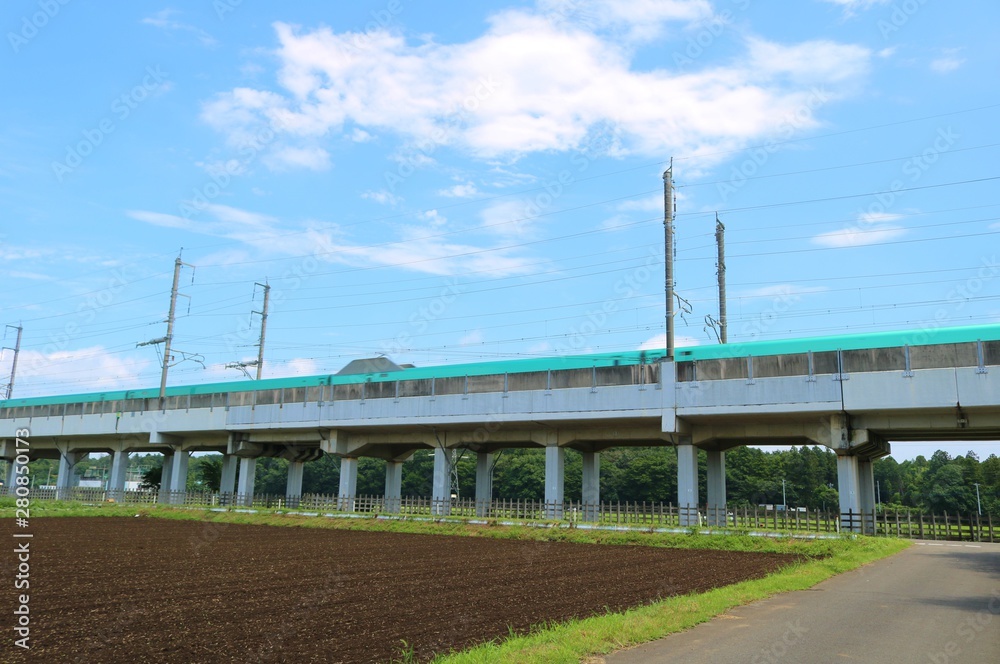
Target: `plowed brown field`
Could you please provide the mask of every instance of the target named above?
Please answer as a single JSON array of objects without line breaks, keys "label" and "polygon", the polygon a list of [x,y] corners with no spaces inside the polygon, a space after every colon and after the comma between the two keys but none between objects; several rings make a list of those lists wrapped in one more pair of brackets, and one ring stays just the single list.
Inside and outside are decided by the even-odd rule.
[{"label": "plowed brown field", "polygon": [[[524,631],[534,625],[642,605],[661,597],[703,590],[765,575],[794,560],[792,556],[717,551],[516,541],[482,538],[201,523],[150,518],[39,518],[31,520],[31,651],[13,647],[14,554],[5,554],[2,661],[77,662],[177,662],[185,664],[219,662],[381,662],[400,657],[405,642],[419,658]],[[0,534],[12,543],[13,520],[4,520]]]}]

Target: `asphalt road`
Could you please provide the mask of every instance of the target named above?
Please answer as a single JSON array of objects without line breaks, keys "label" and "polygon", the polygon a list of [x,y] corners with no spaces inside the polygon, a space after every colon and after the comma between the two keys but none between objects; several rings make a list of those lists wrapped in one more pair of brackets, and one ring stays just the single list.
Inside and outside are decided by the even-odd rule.
[{"label": "asphalt road", "polygon": [[606,664],[661,664],[669,662],[727,664],[818,663],[833,662],[962,664],[1000,663],[1000,544],[918,542],[900,554],[822,582],[810,590],[789,593],[737,608],[691,630],[605,657]]}]

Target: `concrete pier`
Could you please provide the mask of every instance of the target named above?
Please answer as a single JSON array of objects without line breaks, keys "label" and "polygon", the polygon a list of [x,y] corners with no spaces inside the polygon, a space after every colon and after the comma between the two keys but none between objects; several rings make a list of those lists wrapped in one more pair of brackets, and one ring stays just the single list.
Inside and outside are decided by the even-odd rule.
[{"label": "concrete pier", "polygon": [[184,499],[184,493],[186,492],[189,462],[189,454],[181,449],[178,448],[172,456],[172,462],[170,470],[169,481],[170,502],[182,504]]},{"label": "concrete pier", "polygon": [[231,502],[236,486],[236,478],[238,458],[230,454],[224,454],[223,456],[220,483],[220,496],[222,500]]},{"label": "concrete pier", "polygon": [[163,458],[161,469],[160,484],[157,503],[165,503],[169,502],[170,480],[172,472],[173,458],[173,452],[165,452]]},{"label": "concrete pier", "polygon": [[450,451],[437,446],[434,450],[434,459],[432,489],[432,513],[438,515],[448,515],[451,511],[451,470],[449,457]]},{"label": "concrete pier", "polygon": [[476,467],[476,491],[475,495],[476,507],[476,516],[480,517],[484,517],[488,516],[489,506],[492,499],[492,482],[493,454],[488,452],[481,451],[477,452]]},{"label": "concrete pier", "polygon": [[125,449],[118,449],[113,452],[112,457],[112,465],[107,487],[108,497],[117,501],[123,499],[126,482],[126,478],[129,461],[129,452]]},{"label": "concrete pier", "polygon": [[843,519],[852,514],[858,526],[852,530],[860,531],[860,521],[858,516],[861,509],[858,457],[849,455],[837,455],[837,470],[840,511]]},{"label": "concrete pier", "polygon": [[401,510],[402,478],[402,472],[403,462],[394,460],[386,460],[386,469],[384,499],[385,510],[390,513],[397,513]]},{"label": "concrete pier", "polygon": [[18,470],[19,467],[27,465],[25,464],[18,464],[16,455],[8,460],[8,469],[5,486],[8,488],[8,495],[13,495],[10,493],[17,484],[17,477],[22,474]]},{"label": "concrete pier", "polygon": [[556,445],[545,447],[545,517],[549,519],[563,519],[564,505],[564,481],[565,449]]},{"label": "concrete pier", "polygon": [[339,497],[339,509],[342,511],[353,512],[355,508],[358,466],[358,459],[354,457],[340,457],[340,473],[338,497]]},{"label": "concrete pier", "polygon": [[76,486],[77,480],[73,470],[75,466],[85,455],[78,452],[60,451],[59,465],[56,488],[58,498],[63,499],[69,498],[72,488]]},{"label": "concrete pier", "polygon": [[698,459],[697,448],[691,444],[681,444],[676,446],[678,461],[678,504],[680,511],[680,526],[699,526],[697,512],[699,499],[698,484]]},{"label": "concrete pier", "polygon": [[301,499],[304,470],[304,461],[290,461],[288,464],[286,484],[286,502],[289,507],[297,507]]},{"label": "concrete pier", "polygon": [[707,450],[707,525],[720,527],[727,525],[726,496],[725,452],[717,450]]},{"label": "concrete pier", "polygon": [[595,521],[599,518],[600,504],[600,452],[582,452],[583,465],[582,474],[582,495],[583,511],[582,518],[586,521]]},{"label": "concrete pier", "polygon": [[873,460],[865,458],[858,458],[858,481],[859,505],[863,518],[863,531],[867,534],[873,534],[875,529],[874,514],[876,507],[875,487],[873,469]]},{"label": "concrete pier", "polygon": [[255,484],[256,458],[252,457],[248,457],[239,459],[239,475],[237,491],[243,504],[247,506],[251,506],[253,502],[254,488]]}]

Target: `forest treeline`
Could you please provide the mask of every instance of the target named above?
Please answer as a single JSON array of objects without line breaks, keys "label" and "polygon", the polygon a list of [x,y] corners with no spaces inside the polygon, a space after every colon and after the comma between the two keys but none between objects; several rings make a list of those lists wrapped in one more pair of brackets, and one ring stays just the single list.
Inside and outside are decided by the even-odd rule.
[{"label": "forest treeline", "polygon": [[[983,512],[1000,515],[1000,459],[995,454],[982,461],[973,453],[953,457],[941,450],[930,457],[898,462],[890,456],[875,462],[874,471],[880,503],[936,512],[973,512],[977,510],[976,483]],[[788,506],[835,510],[838,505],[836,456],[829,448],[799,447],[770,452],[744,446],[726,452],[727,495],[730,505],[782,504],[782,481]],[[604,501],[640,501],[669,503],[676,500],[677,458],[673,447],[656,448],[615,448],[601,453],[601,496]],[[544,450],[512,449],[495,455],[493,497],[497,499],[541,500],[544,495]],[[402,489],[404,496],[431,496],[434,452],[422,449],[403,464]],[[339,459],[325,455],[321,460],[304,464],[303,493],[337,494],[339,484]],[[221,454],[196,455],[189,462],[188,489],[218,491],[221,473]],[[287,461],[261,457],[256,464],[255,493],[283,496],[286,487]],[[357,494],[378,496],[384,492],[385,461],[363,457],[359,462]],[[565,462],[565,499],[581,499],[582,456],[568,449]],[[457,465],[459,496],[475,496],[475,453],[458,454]],[[142,469],[148,483],[158,485],[162,455],[133,455],[132,464]],[[108,456],[78,463],[78,473],[99,477],[107,474]],[[700,501],[706,501],[706,458],[702,451],[699,462]]]}]

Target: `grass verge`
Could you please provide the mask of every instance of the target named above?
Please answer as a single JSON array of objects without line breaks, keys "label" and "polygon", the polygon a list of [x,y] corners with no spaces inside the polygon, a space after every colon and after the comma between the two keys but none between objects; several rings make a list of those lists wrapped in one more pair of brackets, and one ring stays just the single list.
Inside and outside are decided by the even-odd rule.
[{"label": "grass verge", "polygon": [[[743,582],[703,593],[670,598],[631,610],[541,627],[526,635],[513,635],[501,641],[484,644],[462,652],[439,655],[434,664],[482,664],[500,662],[536,663],[575,662],[655,639],[690,628],[732,608],[784,592],[808,588],[828,578],[901,551],[911,544],[904,540],[865,537],[816,540],[748,536],[744,534],[711,535],[535,528],[524,526],[487,526],[448,522],[310,517],[293,513],[269,513],[213,512],[201,509],[119,505],[81,505],[77,503],[48,502],[32,505],[32,517],[61,516],[68,517],[141,516],[224,524],[241,524],[467,536],[544,541],[557,541],[617,545],[642,545],[663,547],[789,553],[801,555],[805,560],[761,579]],[[0,500],[0,518],[14,516],[12,508]]]}]

